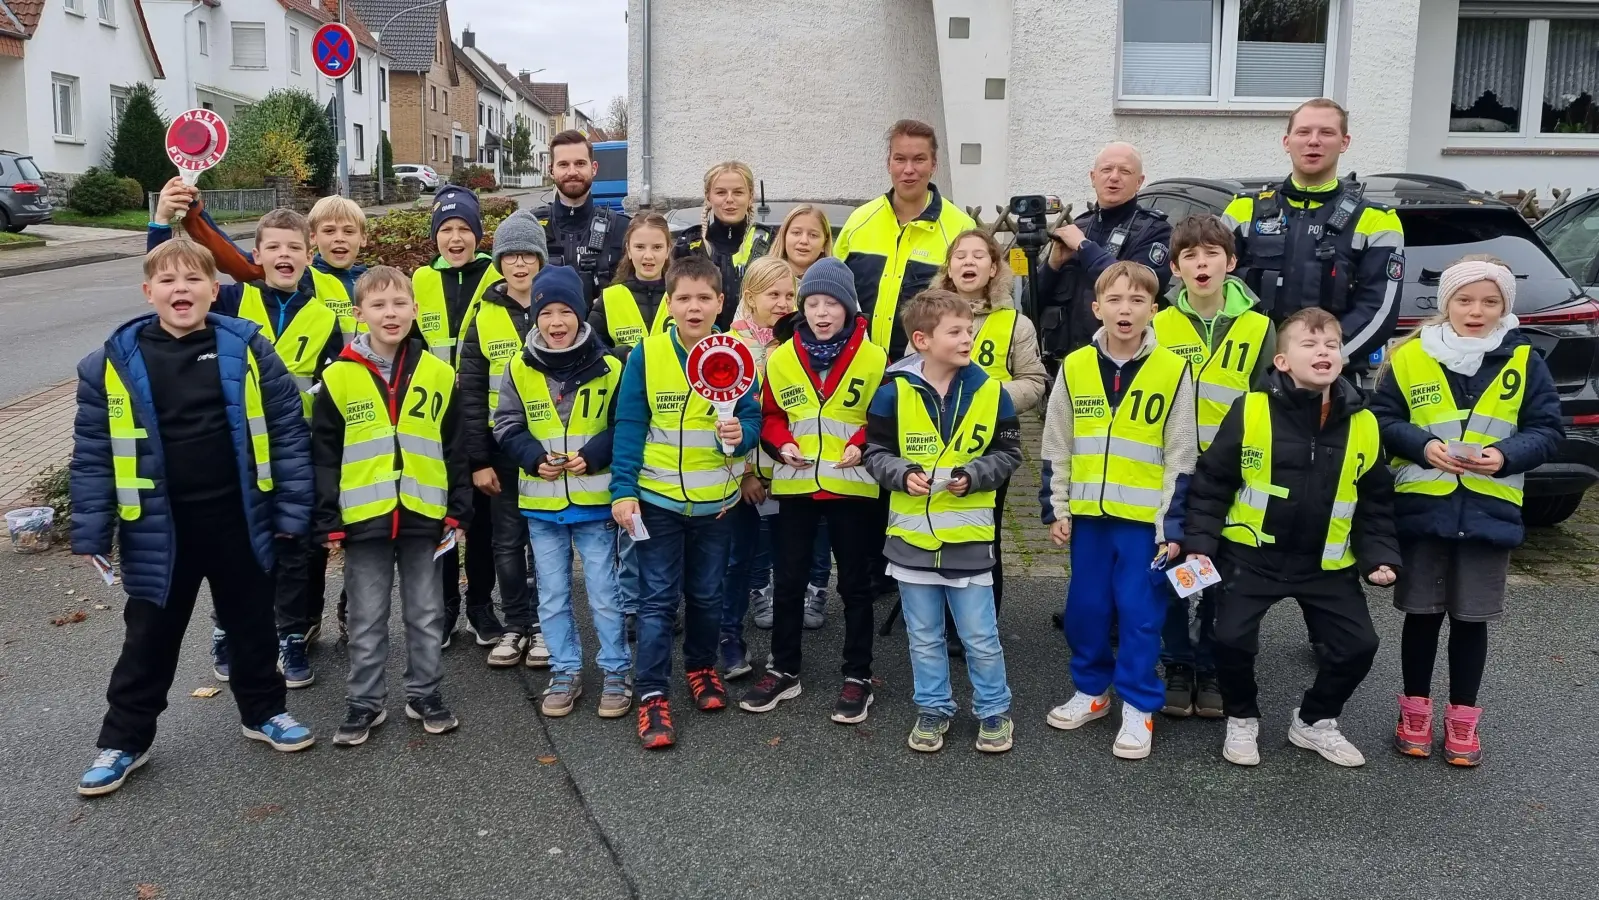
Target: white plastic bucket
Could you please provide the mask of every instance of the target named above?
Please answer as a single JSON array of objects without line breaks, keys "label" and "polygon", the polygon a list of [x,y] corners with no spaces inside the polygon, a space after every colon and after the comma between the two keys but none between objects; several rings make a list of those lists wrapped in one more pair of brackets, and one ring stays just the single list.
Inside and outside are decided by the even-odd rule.
[{"label": "white plastic bucket", "polygon": [[25,554],[41,553],[51,549],[51,530],[55,511],[50,507],[30,507],[5,512],[6,523],[14,552]]}]

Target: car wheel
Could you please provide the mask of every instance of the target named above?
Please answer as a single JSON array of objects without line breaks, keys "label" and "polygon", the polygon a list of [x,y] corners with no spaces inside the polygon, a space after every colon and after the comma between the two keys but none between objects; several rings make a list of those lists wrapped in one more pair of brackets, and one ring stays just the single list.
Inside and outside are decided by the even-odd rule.
[{"label": "car wheel", "polygon": [[25,224],[12,224],[9,213],[0,207],[0,228],[7,232],[14,233],[19,233],[23,231],[26,226]]},{"label": "car wheel", "polygon": [[1579,507],[1584,497],[1583,493],[1533,497],[1525,498],[1522,512],[1524,524],[1531,527],[1546,527],[1556,525],[1571,517]]}]

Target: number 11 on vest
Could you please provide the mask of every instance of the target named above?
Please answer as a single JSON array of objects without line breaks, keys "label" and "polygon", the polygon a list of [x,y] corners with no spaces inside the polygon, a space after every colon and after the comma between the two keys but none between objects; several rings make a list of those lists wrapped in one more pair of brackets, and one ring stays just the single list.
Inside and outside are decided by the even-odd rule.
[{"label": "number 11 on vest", "polygon": [[[716,408],[719,421],[731,418],[738,400],[754,385],[756,366],[752,352],[738,337],[724,333],[713,333],[700,340],[688,351],[687,372],[691,388]],[[723,454],[732,455],[737,445],[722,441]]]}]

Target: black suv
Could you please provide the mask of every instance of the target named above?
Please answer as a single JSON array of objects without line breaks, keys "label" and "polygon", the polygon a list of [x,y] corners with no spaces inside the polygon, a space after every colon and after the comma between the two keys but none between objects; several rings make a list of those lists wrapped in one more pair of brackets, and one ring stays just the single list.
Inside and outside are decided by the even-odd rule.
[{"label": "black suv", "polygon": [[[1578,286],[1522,216],[1511,206],[1450,179],[1415,174],[1385,174],[1361,178],[1368,199],[1396,210],[1404,228],[1406,264],[1400,315],[1401,334],[1437,312],[1439,278],[1446,267],[1468,253],[1490,253],[1508,262],[1518,280],[1516,310],[1522,330],[1547,363],[1560,394],[1567,435],[1556,460],[1528,474],[1523,515],[1528,525],[1552,525],[1567,519],[1580,505],[1584,491],[1599,479],[1599,304]],[[1234,195],[1275,187],[1282,177],[1232,180],[1172,179],[1151,183],[1139,194],[1140,203],[1166,213],[1173,222],[1195,213],[1221,213]]]}]

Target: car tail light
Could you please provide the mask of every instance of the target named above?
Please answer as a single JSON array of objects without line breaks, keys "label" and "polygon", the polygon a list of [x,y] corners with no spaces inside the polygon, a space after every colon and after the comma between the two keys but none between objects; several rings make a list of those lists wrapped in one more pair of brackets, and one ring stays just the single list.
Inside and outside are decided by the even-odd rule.
[{"label": "car tail light", "polygon": [[42,189],[42,185],[30,182],[18,182],[12,186],[11,190],[15,193],[24,194],[38,194]]},{"label": "car tail light", "polygon": [[1590,300],[1575,306],[1567,307],[1552,311],[1531,313],[1517,316],[1522,324],[1541,324],[1545,325],[1572,324],[1599,321],[1599,303]]},{"label": "car tail light", "polygon": [[1578,415],[1571,418],[1569,424],[1579,426],[1588,426],[1599,425],[1599,414],[1587,414],[1583,415]]}]

